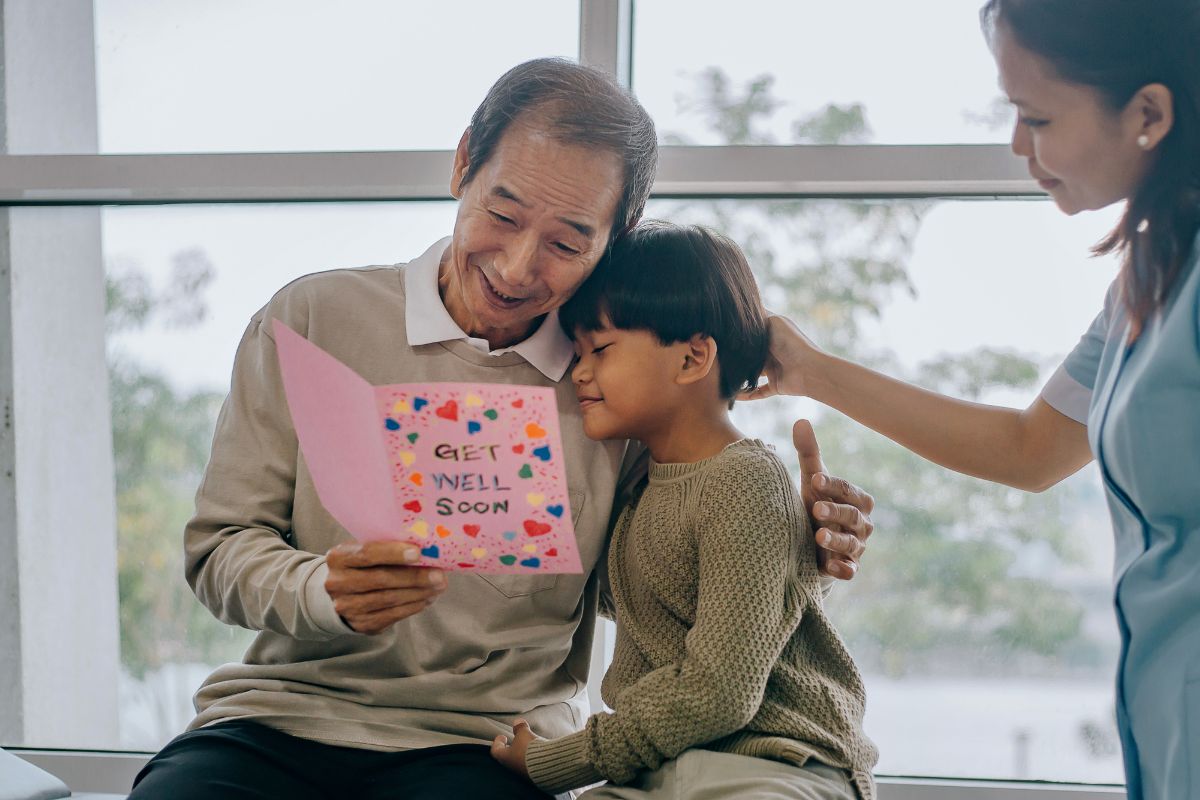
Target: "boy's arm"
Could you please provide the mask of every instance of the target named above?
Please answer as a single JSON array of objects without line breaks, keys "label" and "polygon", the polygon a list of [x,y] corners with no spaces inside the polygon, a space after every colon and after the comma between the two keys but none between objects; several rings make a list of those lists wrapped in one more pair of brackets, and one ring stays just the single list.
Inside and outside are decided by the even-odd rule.
[{"label": "boy's arm", "polygon": [[[678,662],[650,672],[617,696],[614,713],[595,714],[581,733],[530,744],[526,764],[533,781],[550,793],[607,779],[617,783],[628,782],[640,769],[653,769],[688,748],[732,734],[746,726],[759,710],[770,672],[799,623],[803,607],[820,595],[810,536],[798,543],[794,533],[807,523],[784,465],[757,452],[731,457],[723,469],[707,478],[697,519],[699,574],[696,621],[686,637],[684,657]],[[798,545],[809,547],[799,582],[794,580]]]},{"label": "boy's arm", "polygon": [[623,513],[628,509],[644,486],[648,476],[649,450],[642,444],[634,439],[628,443],[619,474],[605,540],[605,548],[597,564],[599,591],[598,613],[603,617],[610,620],[615,620],[615,607],[612,595],[608,571],[608,545]]}]

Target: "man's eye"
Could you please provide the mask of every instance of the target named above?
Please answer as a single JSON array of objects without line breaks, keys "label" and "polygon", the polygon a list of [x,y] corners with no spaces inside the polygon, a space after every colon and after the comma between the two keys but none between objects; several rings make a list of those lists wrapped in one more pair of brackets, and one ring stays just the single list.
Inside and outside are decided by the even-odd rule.
[{"label": "man's eye", "polygon": [[492,217],[497,221],[503,224],[514,224],[512,219],[497,212],[493,211],[489,211]]},{"label": "man's eye", "polygon": [[593,348],[591,352],[594,355],[598,354],[602,352],[612,345],[611,343]]},{"label": "man's eye", "polygon": [[1034,118],[1022,117],[1020,119],[1021,124],[1029,128],[1042,128],[1050,122],[1047,120]]}]

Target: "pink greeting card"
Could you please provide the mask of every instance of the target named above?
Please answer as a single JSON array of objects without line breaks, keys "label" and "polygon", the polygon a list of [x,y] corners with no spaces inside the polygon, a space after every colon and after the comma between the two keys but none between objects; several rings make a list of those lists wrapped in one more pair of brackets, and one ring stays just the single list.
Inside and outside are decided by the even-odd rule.
[{"label": "pink greeting card", "polygon": [[372,386],[354,371],[276,319],[273,328],[288,403],[299,442],[322,504],[341,525],[361,541],[391,539],[409,541],[421,547],[421,566],[491,573],[581,573],[569,504],[554,389],[504,384],[424,383]]}]

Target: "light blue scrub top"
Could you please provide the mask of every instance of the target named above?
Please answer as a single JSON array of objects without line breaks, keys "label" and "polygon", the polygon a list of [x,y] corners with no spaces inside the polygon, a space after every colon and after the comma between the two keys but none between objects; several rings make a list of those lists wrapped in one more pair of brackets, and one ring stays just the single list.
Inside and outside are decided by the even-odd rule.
[{"label": "light blue scrub top", "polygon": [[1127,348],[1128,320],[1114,283],[1102,312],[1042,392],[1042,397],[1060,412],[1087,425],[1092,450],[1100,466],[1115,533],[1115,606],[1122,642],[1116,689],[1116,705],[1130,800],[1179,800],[1200,797],[1200,267],[1200,236],[1184,272],[1161,315],[1148,324],[1133,346]]}]

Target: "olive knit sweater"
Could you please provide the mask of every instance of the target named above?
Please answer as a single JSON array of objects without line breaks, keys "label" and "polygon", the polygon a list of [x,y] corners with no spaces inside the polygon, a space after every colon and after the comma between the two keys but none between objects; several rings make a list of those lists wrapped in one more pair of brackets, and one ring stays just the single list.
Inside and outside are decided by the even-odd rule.
[{"label": "olive knit sweater", "polygon": [[614,530],[608,558],[613,614],[619,624],[614,659],[602,683],[602,696],[613,712],[593,715],[582,732],[530,744],[526,763],[533,781],[545,791],[558,792],[606,779],[618,784],[630,781],[640,769],[654,769],[689,748],[698,747],[803,764],[810,758],[846,770],[864,800],[875,796],[871,773],[878,751],[862,731],[865,694],[860,674],[824,611],[813,542],[801,502],[786,468],[772,450],[758,440],[740,440],[717,455],[695,463],[661,464],[652,461],[646,491],[623,512]]}]

